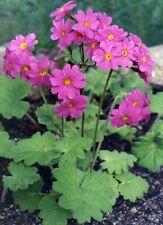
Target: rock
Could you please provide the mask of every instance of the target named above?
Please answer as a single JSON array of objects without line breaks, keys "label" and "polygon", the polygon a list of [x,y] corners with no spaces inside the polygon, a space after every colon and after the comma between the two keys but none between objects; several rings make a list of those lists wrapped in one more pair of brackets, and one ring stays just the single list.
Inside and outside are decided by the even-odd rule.
[{"label": "rock", "polygon": [[130,209],[131,213],[135,213],[134,214],[138,212],[136,211],[138,211],[136,207],[133,207]]},{"label": "rock", "polygon": [[163,85],[163,45],[157,45],[159,46],[150,47],[149,50],[155,62],[154,70],[152,76],[152,83],[158,85]]},{"label": "rock", "polygon": [[2,69],[3,62],[3,58],[5,51],[6,47],[4,46],[0,46],[0,75],[4,74],[3,70]]}]

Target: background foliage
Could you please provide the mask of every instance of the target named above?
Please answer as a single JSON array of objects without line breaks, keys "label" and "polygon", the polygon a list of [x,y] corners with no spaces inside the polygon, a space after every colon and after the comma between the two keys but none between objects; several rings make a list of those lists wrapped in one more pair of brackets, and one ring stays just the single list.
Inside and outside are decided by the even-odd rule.
[{"label": "background foliage", "polygon": [[[113,17],[113,22],[118,24],[127,30],[135,33],[140,36],[147,45],[154,45],[163,43],[163,12],[163,0],[100,0],[77,0],[78,8],[86,9],[90,7],[97,11],[101,10],[106,12]],[[21,33],[25,34],[28,32],[34,31],[38,34],[38,38],[40,42],[41,47],[50,47],[54,44],[50,40],[50,31],[51,21],[49,17],[50,12],[57,7],[66,2],[65,0],[0,0],[1,29],[0,30],[0,45],[8,41],[16,35],[16,34]]]}]

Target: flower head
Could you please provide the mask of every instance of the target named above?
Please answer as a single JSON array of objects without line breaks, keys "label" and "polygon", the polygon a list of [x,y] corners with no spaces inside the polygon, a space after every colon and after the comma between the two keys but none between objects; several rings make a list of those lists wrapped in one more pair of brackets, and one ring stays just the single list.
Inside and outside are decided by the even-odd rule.
[{"label": "flower head", "polygon": [[98,29],[102,29],[109,26],[112,22],[112,18],[108,16],[107,15],[106,13],[102,13],[98,12],[99,13],[96,13],[97,18],[99,22]]},{"label": "flower head", "polygon": [[121,54],[119,58],[119,65],[123,68],[131,68],[133,66],[133,62],[135,58],[134,55],[134,50],[135,46],[134,43],[126,38],[120,42],[119,43],[118,49]]},{"label": "flower head", "polygon": [[9,49],[9,50],[13,51],[17,54],[18,54],[24,51],[28,51],[32,49],[32,47],[38,43],[37,39],[36,41],[36,37],[35,33],[31,33],[26,36],[21,35],[17,35],[14,40],[12,40],[8,47]]},{"label": "flower head", "polygon": [[55,25],[51,28],[51,32],[54,34],[51,35],[51,39],[54,40],[59,40],[58,43],[58,47],[62,47],[64,48],[70,46],[74,38],[74,34],[72,32],[72,27],[71,20],[68,19],[65,23],[64,20],[58,21],[59,22],[53,21],[53,25]]},{"label": "flower head", "polygon": [[93,38],[94,32],[92,31],[95,31],[97,29],[98,25],[99,22],[98,22],[96,14],[94,13],[92,9],[88,9],[87,13],[85,14],[82,10],[78,10],[78,13],[74,16],[77,22],[77,23],[73,25],[73,29],[77,31],[83,33],[81,34],[85,35],[90,38]]},{"label": "flower head", "polygon": [[16,76],[20,71],[20,69],[18,63],[19,62],[18,57],[14,52],[11,52],[7,47],[3,62],[3,69],[6,74],[11,76],[11,77],[15,78]]},{"label": "flower head", "polygon": [[106,42],[102,42],[100,45],[100,49],[99,47],[96,51],[95,49],[92,59],[92,60],[96,62],[96,66],[104,70],[105,71],[109,71],[107,70],[112,69],[117,70],[118,68],[119,60],[118,56],[119,58],[120,53],[118,49],[117,48],[118,44],[117,46],[114,42],[114,44],[109,44]]},{"label": "flower head", "polygon": [[71,10],[76,7],[75,1],[73,0],[71,1],[70,1],[66,3],[60,7],[55,10],[55,11],[50,14],[50,17],[53,17],[51,18],[55,17],[55,20],[59,20],[63,19],[65,15],[68,15]]},{"label": "flower head", "polygon": [[49,60],[48,57],[45,57],[39,61],[38,62],[37,64],[32,64],[31,66],[31,70],[29,74],[29,82],[34,85],[46,85],[50,84],[50,79],[51,75],[49,71],[53,70],[55,65],[54,65],[53,61]]},{"label": "flower head", "polygon": [[79,67],[76,65],[75,65],[71,67],[68,63],[62,70],[58,69],[54,69],[53,72],[53,77],[49,80],[51,81],[52,89],[51,90],[53,94],[58,94],[58,98],[61,99],[65,99],[67,98],[72,99],[76,96],[80,94],[80,89],[85,87],[85,75],[79,71]]},{"label": "flower head", "polygon": [[112,126],[115,127],[119,127],[125,125],[138,125],[139,122],[145,119],[145,120],[149,119],[150,113],[149,106],[150,102],[149,95],[147,95],[143,94],[140,90],[136,89],[135,89],[125,97],[124,101],[121,103],[118,109],[113,109],[111,113],[110,121]]},{"label": "flower head", "polygon": [[89,60],[91,61],[92,60],[92,56],[93,56],[95,50],[99,48],[99,43],[95,40],[97,39],[89,39],[87,44],[86,45],[85,53],[87,54]]},{"label": "flower head", "polygon": [[116,25],[111,25],[113,26],[104,27],[104,29],[99,29],[98,31],[99,35],[98,37],[99,41],[106,41],[106,40],[110,42],[120,41],[124,39],[127,35],[127,31],[126,33],[123,29],[120,28]]},{"label": "flower head", "polygon": [[85,109],[87,104],[87,98],[85,96],[81,95],[79,95],[72,99],[67,99],[63,100],[63,102],[56,108],[56,112],[58,116],[66,118],[70,116],[72,118],[76,118],[80,117],[81,113],[84,112]]}]

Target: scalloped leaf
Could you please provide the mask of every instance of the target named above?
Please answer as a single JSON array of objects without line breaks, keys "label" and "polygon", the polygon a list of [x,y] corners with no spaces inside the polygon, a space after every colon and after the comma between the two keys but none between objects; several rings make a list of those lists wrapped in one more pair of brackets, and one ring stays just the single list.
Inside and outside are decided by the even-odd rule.
[{"label": "scalloped leaf", "polygon": [[110,173],[114,173],[119,174],[123,172],[127,172],[128,171],[128,167],[132,167],[134,163],[137,160],[136,157],[130,154],[124,153],[126,152],[121,152],[121,153],[115,150],[113,151],[101,150],[100,152],[100,156],[99,156],[104,162],[101,163],[101,165],[103,169],[107,169]]},{"label": "scalloped leaf", "polygon": [[108,212],[112,210],[113,199],[116,197],[109,182],[108,175],[100,172],[91,171],[93,172],[89,173],[90,172],[83,173],[82,171],[82,176],[79,176],[79,171],[73,163],[67,162],[57,169],[53,170],[53,175],[57,181],[54,183],[53,187],[54,191],[58,192],[58,193],[62,194],[59,200],[59,204],[61,207],[72,211],[74,219],[77,219],[79,223],[83,223],[89,221],[93,218],[96,220],[101,221],[103,216],[102,212]]},{"label": "scalloped leaf", "polygon": [[59,225],[67,225],[67,223],[68,211],[60,207],[56,202],[54,198],[55,197],[49,196],[44,196],[39,205],[39,209],[41,210],[39,214],[39,215],[43,220],[43,221],[42,225],[54,225],[52,224]]},{"label": "scalloped leaf", "polygon": [[158,134],[157,132],[151,132],[149,133],[148,133],[144,136],[140,137],[139,141],[135,143],[132,149],[133,149],[133,153],[138,159],[138,161],[139,165],[143,167],[148,169],[153,172],[157,172],[160,171],[160,167],[163,166],[163,135],[162,133]]},{"label": "scalloped leaf", "polygon": [[48,104],[48,105],[45,104],[43,105],[37,109],[36,114],[38,120],[40,124],[46,125],[47,129],[52,131],[56,131],[58,128],[59,127],[61,126],[61,122],[60,118],[55,115],[54,110],[54,105],[52,105]]},{"label": "scalloped leaf", "polygon": [[115,134],[115,133],[119,134],[122,138],[129,140],[132,140],[135,136],[137,129],[134,127],[130,127],[126,125],[125,126],[117,128],[112,128],[114,127],[109,126],[107,130],[108,130],[109,135],[111,134]]},{"label": "scalloped leaf", "polygon": [[162,105],[163,99],[163,94],[162,92],[158,92],[158,93],[154,95],[155,94],[151,95],[151,101],[150,108],[151,112],[161,114],[159,115],[163,115],[163,103]]},{"label": "scalloped leaf", "polygon": [[12,193],[12,195],[14,199],[15,204],[18,204],[21,211],[23,211],[27,210],[32,213],[33,212],[38,209],[39,204],[42,198],[42,196],[40,194],[43,183],[42,180],[40,180],[31,185],[29,185],[28,189],[22,190],[17,191]]},{"label": "scalloped leaf", "polygon": [[15,144],[15,142],[9,139],[9,136],[7,132],[1,131],[0,132],[0,141],[1,139],[0,148],[0,155],[1,157],[5,157],[10,158],[9,155],[10,157],[10,152],[13,151],[13,147]]},{"label": "scalloped leaf", "polygon": [[87,80],[86,78],[87,84],[86,89],[84,90],[89,91],[94,94],[98,96],[100,96],[102,94],[104,87],[107,75],[107,73],[99,69],[91,69],[87,74]]},{"label": "scalloped leaf", "polygon": [[147,193],[149,186],[147,181],[141,177],[139,176],[137,176],[131,173],[121,173],[123,174],[116,175],[115,178],[121,182],[119,185],[119,190],[120,194],[124,197],[125,200],[130,200],[131,202],[135,202],[137,198],[142,198],[144,195],[144,193]]},{"label": "scalloped leaf", "polygon": [[15,163],[11,162],[8,168],[8,169],[11,175],[12,176],[3,176],[3,180],[4,186],[9,188],[13,191],[17,191],[19,189],[25,189],[31,184],[32,184],[40,179],[40,177],[37,173],[37,168],[32,167],[28,167],[21,163]]},{"label": "scalloped leaf", "polygon": [[74,162],[75,162],[77,158],[80,159],[85,159],[85,152],[90,150],[91,148],[92,140],[86,137],[81,137],[77,135],[76,136],[66,137],[65,137],[56,143],[55,147],[57,151],[64,154],[62,158],[62,162],[63,164],[66,160],[70,160]]},{"label": "scalloped leaf", "polygon": [[0,107],[0,114],[2,114],[5,118],[10,119],[13,117],[22,118],[28,110],[30,105],[29,104],[28,102],[22,101],[22,99],[26,97],[28,94],[30,90],[30,88],[29,84],[25,81],[18,78],[14,79],[13,79],[10,77],[4,76],[0,76]]},{"label": "scalloped leaf", "polygon": [[30,138],[22,140],[19,141],[14,150],[10,156],[15,160],[13,161],[18,162],[24,160],[24,163],[27,165],[31,165],[35,163],[39,163],[41,165],[47,165],[53,160],[58,158],[60,154],[56,150],[55,144],[56,146],[56,141],[54,136],[55,135],[50,132],[46,132],[42,135],[38,132],[35,134]]}]

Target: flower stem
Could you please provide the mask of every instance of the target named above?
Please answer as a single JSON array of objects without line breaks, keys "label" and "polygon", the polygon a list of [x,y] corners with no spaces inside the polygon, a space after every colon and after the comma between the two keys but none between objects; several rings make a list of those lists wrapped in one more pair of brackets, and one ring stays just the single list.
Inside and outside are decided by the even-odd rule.
[{"label": "flower stem", "polygon": [[32,116],[28,113],[26,113],[27,118],[37,127],[39,127],[38,123],[36,122]]},{"label": "flower stem", "polygon": [[85,112],[82,113],[82,118],[81,131],[81,137],[84,137],[84,130],[85,116]]},{"label": "flower stem", "polygon": [[64,136],[64,119],[62,115],[61,120],[61,135],[63,139]]},{"label": "flower stem", "polygon": [[[107,127],[110,116],[111,113],[113,109],[117,103],[117,102],[121,96],[122,95],[117,95],[119,96],[116,96],[112,104],[109,112],[107,116],[106,123],[104,129],[104,136],[107,128]],[[91,169],[92,171],[94,167],[99,153],[103,140],[101,140],[98,144],[94,157],[91,167]]]},{"label": "flower stem", "polygon": [[96,151],[96,142],[98,130],[99,123],[100,119],[100,115],[102,108],[104,100],[105,95],[109,81],[111,77],[112,73],[113,70],[111,69],[108,75],[103,91],[103,93],[102,93],[99,105],[99,109],[98,111],[96,123],[94,135],[93,142],[93,155],[95,159]]}]

